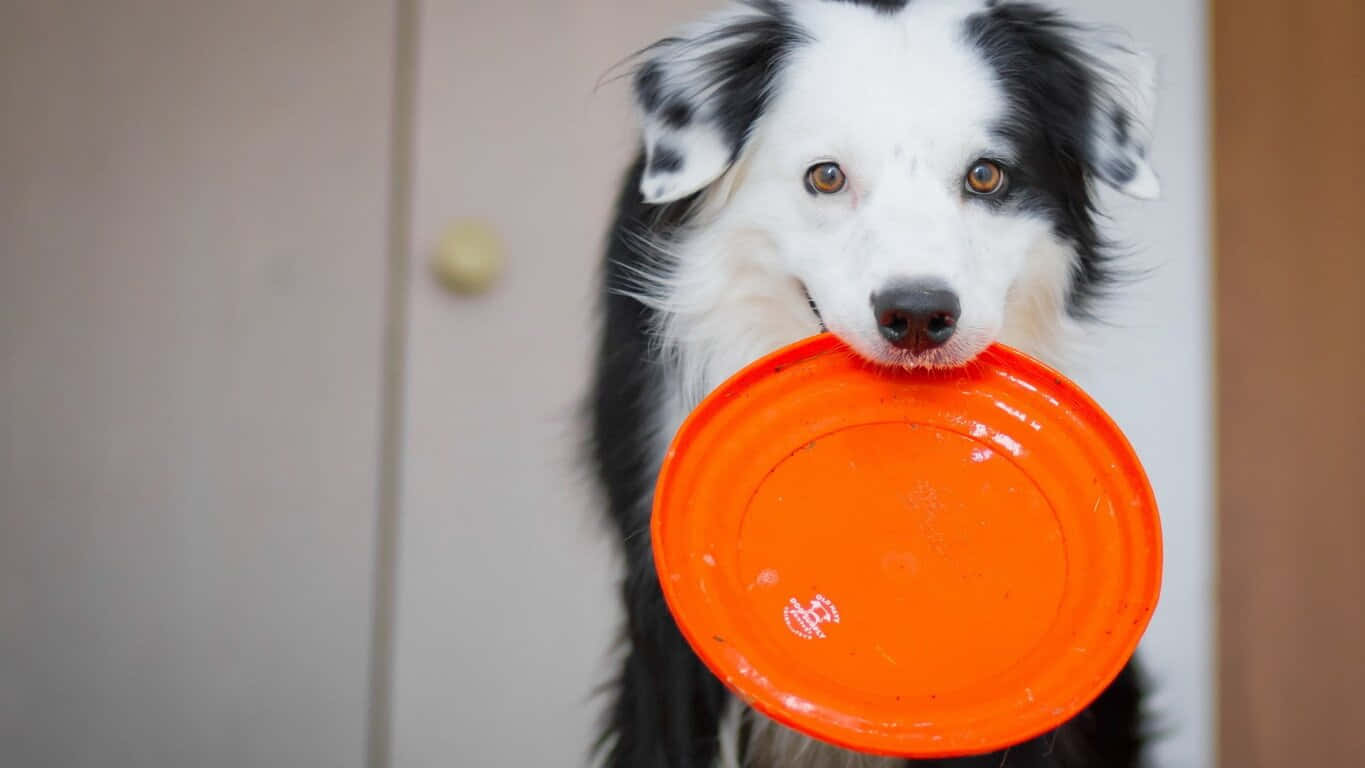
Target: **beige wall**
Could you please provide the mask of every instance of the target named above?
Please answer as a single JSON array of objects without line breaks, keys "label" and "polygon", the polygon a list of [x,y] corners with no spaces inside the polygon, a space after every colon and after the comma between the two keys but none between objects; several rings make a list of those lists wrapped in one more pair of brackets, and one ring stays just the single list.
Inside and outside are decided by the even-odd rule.
[{"label": "beige wall", "polygon": [[1216,134],[1218,345],[1219,512],[1220,764],[1232,768],[1359,764],[1365,754],[1365,565],[1360,548],[1365,544],[1365,397],[1365,345],[1361,345],[1361,297],[1365,284],[1365,197],[1358,174],[1365,166],[1365,99],[1361,99],[1365,68],[1358,46],[1365,33],[1365,4],[1352,0],[1219,0],[1214,5]]}]

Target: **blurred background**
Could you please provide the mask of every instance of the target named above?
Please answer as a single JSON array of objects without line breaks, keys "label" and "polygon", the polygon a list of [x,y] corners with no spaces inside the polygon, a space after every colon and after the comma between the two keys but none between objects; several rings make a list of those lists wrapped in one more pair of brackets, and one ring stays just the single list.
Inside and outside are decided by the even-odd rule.
[{"label": "blurred background", "polygon": [[[0,766],[574,766],[583,764],[603,701],[591,693],[611,675],[616,562],[577,455],[577,401],[586,388],[597,261],[617,177],[637,145],[622,82],[598,82],[624,56],[717,4],[716,0],[567,0],[525,4],[453,0],[230,0],[225,2],[0,0]],[[1357,765],[1365,758],[1365,426],[1360,301],[1365,286],[1363,8],[1356,0],[1065,0],[1080,19],[1122,27],[1158,55],[1162,74],[1154,155],[1165,197],[1148,205],[1113,199],[1113,227],[1150,276],[1122,294],[1073,373],[1120,422],[1145,460],[1163,510],[1167,550],[1164,598],[1142,650],[1154,684],[1155,765],[1179,768]],[[441,280],[440,265],[478,251],[500,263],[490,283]]]}]

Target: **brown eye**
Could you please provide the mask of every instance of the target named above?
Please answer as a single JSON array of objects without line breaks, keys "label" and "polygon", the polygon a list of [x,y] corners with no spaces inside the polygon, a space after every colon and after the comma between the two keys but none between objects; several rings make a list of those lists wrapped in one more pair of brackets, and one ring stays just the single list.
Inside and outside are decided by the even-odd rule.
[{"label": "brown eye", "polygon": [[809,190],[813,193],[830,195],[840,192],[846,186],[846,176],[838,164],[830,161],[813,165],[808,171],[806,177],[806,183]]},{"label": "brown eye", "polygon": [[977,195],[991,195],[1001,190],[1005,181],[1004,171],[996,163],[986,160],[978,160],[970,168],[966,177],[966,184],[969,191]]}]

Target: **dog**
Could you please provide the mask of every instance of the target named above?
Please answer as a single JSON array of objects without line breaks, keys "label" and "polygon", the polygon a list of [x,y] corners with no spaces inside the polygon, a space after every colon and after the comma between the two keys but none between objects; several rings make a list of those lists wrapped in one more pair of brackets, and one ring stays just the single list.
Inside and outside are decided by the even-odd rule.
[{"label": "dog", "polygon": [[[707,392],[750,361],[792,342],[827,329],[873,365],[918,368],[961,367],[997,340],[1059,365],[1121,273],[1097,220],[1100,185],[1143,200],[1157,196],[1159,184],[1148,158],[1155,78],[1151,59],[1111,32],[1078,24],[1043,6],[1008,0],[749,0],[733,4],[636,54],[629,74],[644,139],[618,199],[605,259],[599,352],[589,404],[591,458],[625,561],[626,646],[596,757],[608,768],[810,768],[907,765],[907,761],[855,754],[804,737],[743,706],[701,663],[683,639],[662,597],[651,555],[649,525],[653,485],[668,443],[684,417]],[[1140,675],[1131,663],[1096,702],[1058,730],[995,754],[910,764],[970,768],[1118,768],[1140,764],[1144,736]]]}]

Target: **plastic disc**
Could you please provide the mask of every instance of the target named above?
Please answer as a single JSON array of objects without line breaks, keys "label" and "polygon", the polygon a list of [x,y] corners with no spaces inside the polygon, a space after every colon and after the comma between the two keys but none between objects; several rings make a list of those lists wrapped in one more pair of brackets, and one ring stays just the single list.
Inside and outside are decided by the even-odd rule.
[{"label": "plastic disc", "polygon": [[1161,570],[1160,527],[1152,491],[1136,455],[1112,420],[1069,380],[1022,354],[997,344],[964,368],[944,371],[878,370],[826,333],[786,348],[748,366],[705,399],[680,428],[660,473],[652,523],[654,555],[665,597],[685,636],[708,667],[744,700],[771,718],[822,740],[863,752],[922,758],[976,754],[1016,744],[1061,725],[1094,700],[1125,666],[1157,605]]}]

